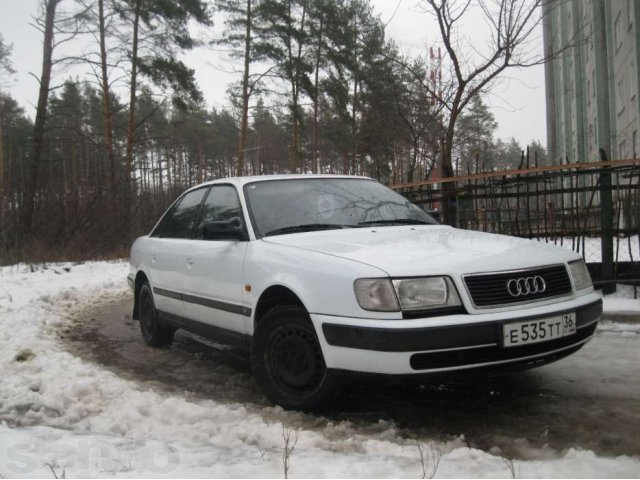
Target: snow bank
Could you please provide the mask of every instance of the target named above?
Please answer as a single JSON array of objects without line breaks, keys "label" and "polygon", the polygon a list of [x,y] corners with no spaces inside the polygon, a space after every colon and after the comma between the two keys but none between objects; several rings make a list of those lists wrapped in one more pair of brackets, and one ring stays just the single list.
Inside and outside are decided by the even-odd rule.
[{"label": "snow bank", "polygon": [[640,321],[640,299],[624,298],[618,298],[614,296],[605,296],[603,299],[603,309],[606,314],[627,315],[634,319]]},{"label": "snow bank", "polygon": [[[25,265],[0,268],[0,474],[6,477],[52,477],[52,469],[69,477],[160,477],[282,477],[282,436],[284,427],[298,432],[298,440],[291,458],[291,477],[421,477],[422,467],[416,442],[423,444],[425,453],[441,452],[437,477],[511,477],[510,467],[499,451],[489,452],[468,448],[463,437],[444,443],[434,443],[430,438],[404,439],[392,423],[382,421],[360,430],[348,422],[334,422],[276,408],[196,399],[120,378],[99,365],[76,358],[57,343],[55,331],[79,309],[108,300],[126,299],[130,294],[126,282],[127,265],[123,262],[100,262],[77,265],[61,265],[33,270]],[[519,477],[636,477],[640,472],[640,460],[627,457],[603,458],[587,451],[571,449],[565,452],[528,455],[535,460],[516,460],[514,466]]]}]

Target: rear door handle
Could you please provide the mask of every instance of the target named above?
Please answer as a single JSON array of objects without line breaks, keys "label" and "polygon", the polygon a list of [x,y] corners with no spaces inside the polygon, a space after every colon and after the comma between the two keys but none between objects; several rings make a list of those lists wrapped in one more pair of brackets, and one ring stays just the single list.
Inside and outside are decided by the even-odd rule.
[{"label": "rear door handle", "polygon": [[186,258],[186,262],[189,267],[193,266],[194,262],[192,258]]}]

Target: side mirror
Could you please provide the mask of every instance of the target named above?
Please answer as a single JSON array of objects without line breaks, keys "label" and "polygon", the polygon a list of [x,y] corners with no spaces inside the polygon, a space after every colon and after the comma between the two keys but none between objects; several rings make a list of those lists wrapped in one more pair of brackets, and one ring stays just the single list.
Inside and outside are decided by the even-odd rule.
[{"label": "side mirror", "polygon": [[205,240],[235,240],[244,241],[248,239],[247,235],[244,228],[243,223],[240,218],[236,217],[226,221],[215,221],[207,223],[202,226],[202,238]]}]

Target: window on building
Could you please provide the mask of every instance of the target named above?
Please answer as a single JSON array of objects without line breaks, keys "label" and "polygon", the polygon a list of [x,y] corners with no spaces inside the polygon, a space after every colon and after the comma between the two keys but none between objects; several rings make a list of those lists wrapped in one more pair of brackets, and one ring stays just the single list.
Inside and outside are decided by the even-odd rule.
[{"label": "window on building", "polygon": [[619,159],[625,159],[627,154],[627,150],[626,139],[625,139],[621,141],[619,145]]},{"label": "window on building", "polygon": [[632,157],[635,158],[637,157],[637,130],[634,130],[632,136]]},{"label": "window on building", "polygon": [[592,96],[595,98],[596,87],[595,74],[595,69],[596,68],[592,69],[591,81],[593,86]]},{"label": "window on building", "polygon": [[634,8],[632,0],[626,0],[627,13],[628,19],[628,28],[630,31],[633,25],[633,17],[634,11],[633,13]]}]

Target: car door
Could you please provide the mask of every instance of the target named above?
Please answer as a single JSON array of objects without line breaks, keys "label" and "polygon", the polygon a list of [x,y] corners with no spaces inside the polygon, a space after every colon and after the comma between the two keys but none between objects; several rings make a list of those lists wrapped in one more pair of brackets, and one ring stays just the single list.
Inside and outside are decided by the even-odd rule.
[{"label": "car door", "polygon": [[[200,219],[195,229],[194,236],[187,257],[187,269],[184,279],[184,305],[186,317],[213,326],[240,333],[247,333],[247,324],[250,314],[250,306],[242,304],[243,280],[243,264],[248,244],[244,217],[236,188],[231,185],[213,185],[204,203]],[[227,233],[219,226],[232,225],[240,229],[241,233]],[[217,226],[217,233],[211,233],[211,226]]]},{"label": "car door", "polygon": [[184,311],[182,299],[183,287],[183,278],[186,267],[186,254],[189,250],[193,230],[200,212],[201,206],[208,189],[204,187],[186,193],[171,209],[163,218],[150,236],[152,240],[149,265],[151,284],[157,309],[162,312],[180,316],[184,316]]}]

